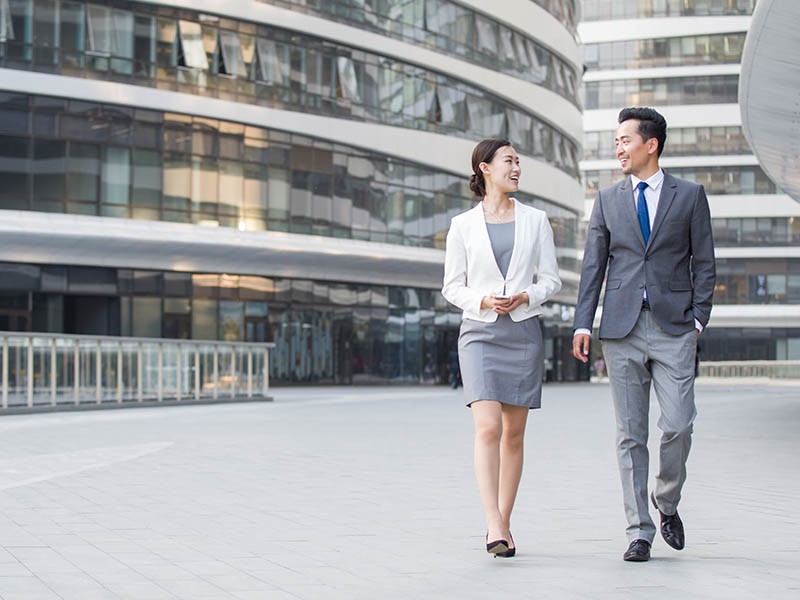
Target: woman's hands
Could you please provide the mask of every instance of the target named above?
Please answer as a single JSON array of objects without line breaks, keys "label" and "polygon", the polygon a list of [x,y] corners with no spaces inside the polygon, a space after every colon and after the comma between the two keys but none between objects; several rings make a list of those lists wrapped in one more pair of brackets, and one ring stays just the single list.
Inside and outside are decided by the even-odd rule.
[{"label": "woman's hands", "polygon": [[492,308],[497,314],[507,314],[515,309],[520,305],[529,303],[529,298],[527,292],[513,295],[509,297],[499,297],[494,295],[486,296],[482,299],[481,305],[481,309]]}]

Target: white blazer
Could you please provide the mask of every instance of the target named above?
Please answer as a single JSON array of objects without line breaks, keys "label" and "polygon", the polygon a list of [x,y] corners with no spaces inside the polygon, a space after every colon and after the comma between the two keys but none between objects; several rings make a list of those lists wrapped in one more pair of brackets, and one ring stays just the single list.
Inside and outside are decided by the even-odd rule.
[{"label": "white blazer", "polygon": [[494,322],[499,315],[491,308],[481,310],[480,305],[483,297],[504,292],[510,295],[527,291],[529,304],[522,304],[509,313],[513,321],[520,321],[541,314],[541,305],[556,294],[561,288],[552,230],[545,212],[522,204],[513,199],[515,207],[515,224],[514,245],[506,279],[502,276],[493,252],[481,204],[452,218],[446,241],[445,266],[442,294],[446,300],[463,310],[463,318],[486,322]]}]

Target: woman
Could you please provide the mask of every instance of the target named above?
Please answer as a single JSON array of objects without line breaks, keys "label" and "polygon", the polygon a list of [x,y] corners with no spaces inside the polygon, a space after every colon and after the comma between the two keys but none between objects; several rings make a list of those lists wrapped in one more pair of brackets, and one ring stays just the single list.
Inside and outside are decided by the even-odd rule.
[{"label": "woman", "polygon": [[476,207],[453,218],[447,237],[443,297],[463,311],[458,347],[462,378],[467,404],[471,408],[475,426],[474,465],[487,525],[487,551],[495,556],[510,557],[515,555],[516,549],[510,530],[510,519],[522,472],[524,434],[529,409],[540,407],[543,360],[541,329],[538,318],[542,304],[561,289],[551,227],[543,211],[521,204],[508,195],[518,190],[521,171],[518,155],[509,141],[488,138],[479,143],[473,151],[470,188],[481,200]]}]

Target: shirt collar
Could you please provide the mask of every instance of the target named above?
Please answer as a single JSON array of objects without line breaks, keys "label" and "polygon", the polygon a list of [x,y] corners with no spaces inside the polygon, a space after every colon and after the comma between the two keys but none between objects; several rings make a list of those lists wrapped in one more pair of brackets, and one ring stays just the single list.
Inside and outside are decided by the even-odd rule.
[{"label": "shirt collar", "polygon": [[[662,184],[664,179],[664,173],[662,169],[658,169],[651,177],[645,180],[648,185],[648,187],[657,192]],[[631,182],[632,188],[634,191],[641,180],[642,180],[631,174]]]}]

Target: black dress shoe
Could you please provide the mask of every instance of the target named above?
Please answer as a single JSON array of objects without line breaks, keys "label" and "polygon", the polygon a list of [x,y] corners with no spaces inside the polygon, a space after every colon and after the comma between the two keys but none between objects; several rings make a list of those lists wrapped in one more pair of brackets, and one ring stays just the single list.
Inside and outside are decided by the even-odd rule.
[{"label": "black dress shoe", "polygon": [[653,491],[650,496],[653,504],[659,512],[660,518],[660,529],[662,537],[668,545],[677,550],[682,550],[685,545],[685,536],[683,523],[676,510],[675,515],[667,515],[660,511],[655,499]]},{"label": "black dress shoe", "polygon": [[641,539],[637,539],[632,541],[623,556],[623,561],[636,562],[645,562],[649,560],[651,544],[645,540]]}]

